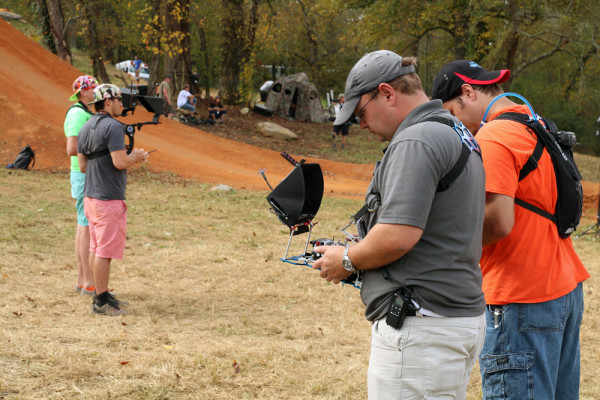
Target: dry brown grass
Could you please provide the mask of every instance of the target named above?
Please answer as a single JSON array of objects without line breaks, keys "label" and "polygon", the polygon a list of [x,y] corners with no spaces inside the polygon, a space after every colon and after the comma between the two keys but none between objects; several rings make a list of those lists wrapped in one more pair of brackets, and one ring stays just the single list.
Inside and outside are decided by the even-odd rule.
[{"label": "dry brown grass", "polygon": [[[131,174],[128,191],[129,221],[125,260],[112,262],[111,285],[120,298],[131,302],[131,315],[113,318],[90,315],[91,300],[71,293],[77,275],[73,252],[75,216],[67,173],[17,172],[0,174],[0,378],[0,399],[366,399],[366,373],[369,354],[370,330],[357,289],[327,284],[310,269],[281,263],[288,232],[269,212],[264,193],[210,191],[210,186],[165,175],[146,174],[143,170]],[[595,374],[600,365],[597,352],[599,295],[594,276],[585,284],[586,306],[582,335],[582,399],[600,399],[600,393]],[[338,229],[361,204],[355,201],[324,198],[313,237],[339,236]],[[577,250],[593,276],[600,269],[598,240],[583,238],[576,241]],[[469,399],[481,398],[477,366],[469,389]],[[293,241],[299,253],[301,237]],[[595,222],[588,218],[583,225]]]}]

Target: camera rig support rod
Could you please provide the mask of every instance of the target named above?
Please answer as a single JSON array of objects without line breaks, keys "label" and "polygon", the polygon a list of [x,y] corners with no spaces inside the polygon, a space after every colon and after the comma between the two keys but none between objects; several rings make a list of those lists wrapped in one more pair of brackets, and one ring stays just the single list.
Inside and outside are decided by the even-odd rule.
[{"label": "camera rig support rod", "polygon": [[312,223],[312,221],[307,221],[307,222],[295,225],[290,228],[290,234],[285,252],[284,256],[282,260],[284,261],[288,259],[288,254],[291,242],[295,232],[299,227],[304,226],[308,226],[308,236],[305,245],[303,254],[306,254],[310,240],[311,235],[312,233],[312,229],[315,224]]}]

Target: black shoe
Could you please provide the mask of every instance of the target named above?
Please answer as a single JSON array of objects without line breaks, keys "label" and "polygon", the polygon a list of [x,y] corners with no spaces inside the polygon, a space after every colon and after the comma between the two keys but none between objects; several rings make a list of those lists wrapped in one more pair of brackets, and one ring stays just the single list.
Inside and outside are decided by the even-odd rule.
[{"label": "black shoe", "polygon": [[108,302],[102,305],[98,305],[96,298],[92,303],[92,313],[110,316],[118,316],[128,314],[130,312],[126,310],[119,307],[117,303],[110,298]]},{"label": "black shoe", "polygon": [[130,305],[129,304],[129,302],[123,301],[116,298],[113,294],[109,292],[108,296],[109,298],[109,302],[112,302],[114,305],[115,303],[117,307]]}]

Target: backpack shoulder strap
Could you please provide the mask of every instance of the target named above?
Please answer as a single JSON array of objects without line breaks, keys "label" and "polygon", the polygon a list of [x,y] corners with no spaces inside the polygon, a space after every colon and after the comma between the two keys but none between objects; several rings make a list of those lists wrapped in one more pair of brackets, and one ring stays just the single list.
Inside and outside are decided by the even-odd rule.
[{"label": "backpack shoulder strap", "polygon": [[[539,130],[541,129],[545,131],[546,129],[540,122],[532,119],[526,114],[511,112],[507,112],[500,115],[493,120],[508,120],[518,122],[530,128],[536,134],[536,145],[532,154],[528,159],[526,163],[521,170],[519,174],[519,181],[523,180],[527,175],[538,167],[538,163],[545,147],[545,142],[539,136],[546,133]],[[524,208],[556,223],[558,222],[556,215],[533,205],[515,196],[514,203]]]},{"label": "backpack shoulder strap", "polygon": [[545,129],[540,123],[530,118],[529,115],[515,112],[507,112],[500,115],[493,120],[508,120],[521,123],[529,128],[536,133],[536,145],[533,152],[519,173],[519,181],[523,180],[527,175],[538,167],[538,163],[542,155],[544,147],[544,142],[538,138],[540,133],[542,133],[537,130],[541,128]]},{"label": "backpack shoulder strap", "polygon": [[[110,155],[110,152],[108,148],[106,148],[101,150],[95,151],[85,155],[88,160],[91,160],[109,155]],[[91,129],[94,133],[99,123],[102,119],[107,118],[110,116],[106,114],[101,113],[103,114],[96,114],[93,116],[98,116],[96,121],[95,121],[93,126]]]},{"label": "backpack shoulder strap", "polygon": [[471,147],[473,143],[472,142],[470,147],[465,141],[464,132],[460,132],[456,129],[460,128],[453,119],[439,115],[428,115],[418,121],[419,123],[424,122],[437,122],[448,126],[455,130],[461,139],[462,148],[461,149],[461,154],[451,170],[446,175],[440,179],[436,192],[441,192],[447,190],[450,186],[459,176],[467,163],[472,150],[476,150],[481,158],[481,154],[478,150],[478,145],[475,147]]},{"label": "backpack shoulder strap", "polygon": [[449,172],[439,181],[438,186],[436,191],[441,192],[447,190],[454,180],[456,180],[466,165],[471,154],[471,150],[463,143],[461,147],[461,153],[450,172]]},{"label": "backpack shoulder strap", "polygon": [[93,115],[93,114],[85,104],[80,101],[78,101],[78,102],[72,105],[68,108],[67,113],[72,109],[75,108],[79,108],[83,110],[87,113],[91,115]]}]

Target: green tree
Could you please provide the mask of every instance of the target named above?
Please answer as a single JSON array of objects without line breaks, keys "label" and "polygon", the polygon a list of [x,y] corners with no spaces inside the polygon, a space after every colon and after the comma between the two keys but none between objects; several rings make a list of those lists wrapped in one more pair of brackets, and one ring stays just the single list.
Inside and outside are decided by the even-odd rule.
[{"label": "green tree", "polygon": [[222,19],[223,27],[222,38],[222,64],[220,85],[223,90],[223,96],[227,102],[237,103],[241,100],[240,91],[240,85],[242,82],[247,84],[248,77],[243,74],[248,71],[245,66],[253,60],[254,41],[258,20],[258,0],[252,0],[248,2],[241,0],[222,0],[222,8],[224,13]]}]

